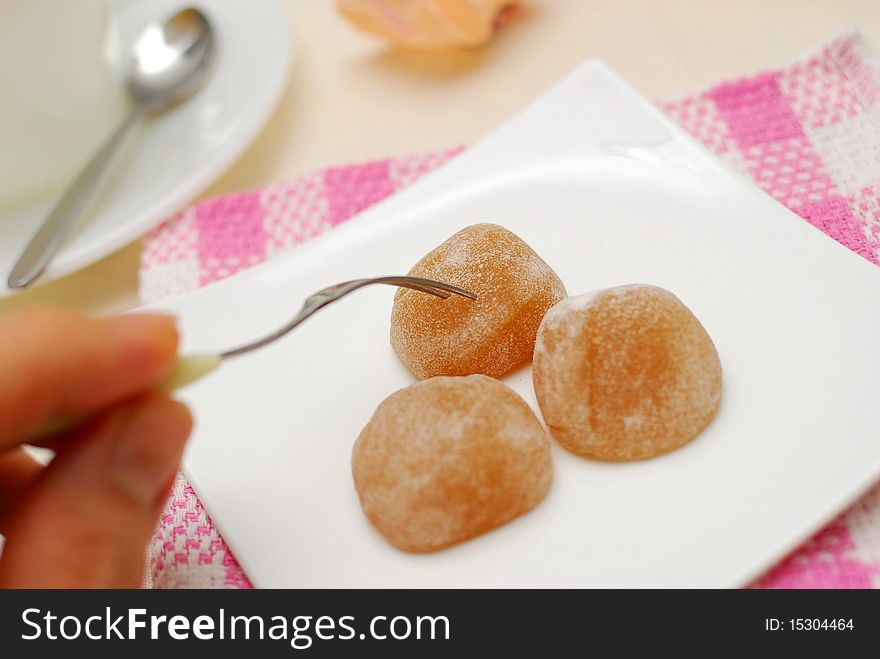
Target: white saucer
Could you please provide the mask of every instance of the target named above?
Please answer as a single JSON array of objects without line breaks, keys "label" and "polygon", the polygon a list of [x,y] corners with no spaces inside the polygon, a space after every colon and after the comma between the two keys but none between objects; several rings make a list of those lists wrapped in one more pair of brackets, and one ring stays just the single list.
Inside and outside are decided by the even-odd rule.
[{"label": "white saucer", "polygon": [[[287,17],[276,0],[202,0],[199,4],[217,29],[219,49],[215,72],[204,88],[184,104],[149,122],[131,144],[100,198],[66,242],[38,283],[44,283],[86,266],[143,235],[207,187],[241,155],[267,121],[284,88],[292,50]],[[54,204],[54,198],[24,209],[0,214],[0,298],[11,293],[6,284],[7,274],[29,239]],[[124,3],[120,8],[123,36],[128,25],[139,25],[155,17],[170,14],[183,3],[179,0],[153,0]]]}]

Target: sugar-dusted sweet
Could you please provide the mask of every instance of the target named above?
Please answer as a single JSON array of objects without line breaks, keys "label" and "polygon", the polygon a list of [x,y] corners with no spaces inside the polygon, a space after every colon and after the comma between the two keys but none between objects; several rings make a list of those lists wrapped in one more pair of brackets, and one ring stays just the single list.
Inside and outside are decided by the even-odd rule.
[{"label": "sugar-dusted sweet", "polygon": [[477,295],[476,301],[457,296],[445,300],[402,288],[396,293],[391,320],[391,343],[396,353],[411,372],[420,379],[441,375],[482,374],[499,377],[531,359],[538,327],[547,310],[566,295],[564,286],[550,266],[516,235],[503,227],[492,224],[477,224],[462,229],[418,261],[408,274],[454,284]]},{"label": "sugar-dusted sweet", "polygon": [[547,313],[538,332],[533,365],[533,380],[539,405],[551,433],[567,449],[581,455],[602,460],[623,461],[650,458],[678,448],[697,436],[715,416],[721,398],[721,367],[716,349],[701,323],[674,294],[652,285],[628,285],[573,297],[558,303]]},{"label": "sugar-dusted sweet", "polygon": [[352,465],[354,481],[365,515],[390,543],[404,551],[429,552],[451,546],[502,525],[531,510],[544,498],[553,480],[549,437],[531,409],[515,392],[501,382],[482,375],[460,377],[439,377],[415,383],[391,395],[381,403],[353,446]]}]

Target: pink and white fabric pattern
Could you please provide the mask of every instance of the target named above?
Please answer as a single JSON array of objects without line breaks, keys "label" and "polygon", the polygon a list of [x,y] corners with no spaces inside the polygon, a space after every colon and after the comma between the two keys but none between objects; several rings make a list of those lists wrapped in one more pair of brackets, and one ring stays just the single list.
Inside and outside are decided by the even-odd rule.
[{"label": "pink and white fabric pattern", "polygon": [[[788,66],[719,85],[695,95],[661,104],[669,115],[716,154],[807,221],[869,261],[880,266],[880,60],[855,33],[835,37],[815,53]],[[331,168],[257,190],[203,201],[180,212],[146,237],[141,266],[141,294],[145,303],[191,290],[257,264],[340,224],[353,215],[416,180],[458,153],[454,150]],[[757,581],[755,588],[880,588],[880,486],[875,488]],[[193,489],[182,476],[177,480],[151,544],[151,572],[153,587],[251,587],[248,580],[211,521]]]}]

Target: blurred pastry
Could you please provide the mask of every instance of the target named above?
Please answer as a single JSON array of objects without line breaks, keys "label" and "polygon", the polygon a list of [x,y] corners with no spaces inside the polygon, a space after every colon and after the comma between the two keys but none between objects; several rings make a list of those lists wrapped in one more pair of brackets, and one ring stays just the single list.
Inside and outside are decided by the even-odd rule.
[{"label": "blurred pastry", "polygon": [[716,349],[701,323],[673,293],[654,286],[633,285],[618,287],[566,299],[552,308],[546,315],[538,332],[533,365],[533,380],[540,409],[552,435],[568,450],[586,457],[612,461],[623,461],[650,458],[681,447],[699,434],[715,416],[721,397],[721,366]]},{"label": "blurred pastry", "polygon": [[449,49],[485,45],[501,27],[512,20],[519,12],[522,2],[514,0],[337,0],[337,7],[341,14],[355,26],[363,31],[383,38],[395,46],[410,49]]}]

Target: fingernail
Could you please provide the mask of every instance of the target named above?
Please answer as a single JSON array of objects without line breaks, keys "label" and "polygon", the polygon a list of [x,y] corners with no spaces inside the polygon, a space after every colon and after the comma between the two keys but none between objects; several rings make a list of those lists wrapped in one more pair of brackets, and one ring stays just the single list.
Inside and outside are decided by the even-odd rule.
[{"label": "fingernail", "polygon": [[161,314],[126,314],[105,319],[116,339],[121,342],[126,352],[126,361],[130,363],[132,369],[136,369],[140,372],[150,372],[159,377],[169,369],[176,355],[178,343],[178,335],[175,317]]},{"label": "fingernail", "polygon": [[191,418],[188,410],[183,404],[160,395],[154,395],[136,404],[128,417],[122,421],[111,459],[111,474],[120,487],[130,496],[141,504],[149,506],[165,493],[167,485],[177,471],[185,443],[191,428]]}]

